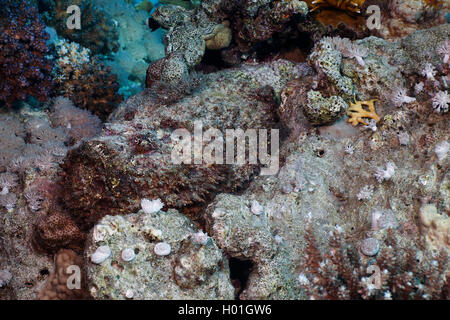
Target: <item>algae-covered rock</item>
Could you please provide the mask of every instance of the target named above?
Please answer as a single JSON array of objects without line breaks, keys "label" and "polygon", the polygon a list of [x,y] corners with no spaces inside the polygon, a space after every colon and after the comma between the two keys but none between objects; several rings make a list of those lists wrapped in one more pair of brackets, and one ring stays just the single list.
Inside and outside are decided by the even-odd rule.
[{"label": "algae-covered rock", "polygon": [[[106,216],[93,228],[85,251],[88,286],[91,296],[97,299],[234,299],[234,288],[231,283],[228,263],[222,252],[210,237],[204,245],[195,243],[192,238],[197,230],[189,219],[175,210],[170,210],[166,212],[159,211],[155,213],[147,214],[142,211],[125,216]],[[105,260],[98,264],[92,262],[91,257],[98,248],[105,246],[110,249],[110,254]],[[161,243],[170,248],[164,255],[156,249]],[[131,257],[128,253],[131,249],[134,253],[133,259],[123,257]]]},{"label": "algae-covered rock", "polygon": [[[438,169],[436,162],[429,162],[426,156],[414,147],[400,148],[390,143],[391,129],[383,129],[384,133],[377,149],[365,147],[367,136],[362,135],[344,139],[327,134],[323,136],[302,136],[295,143],[284,145],[281,154],[287,154],[284,164],[277,175],[265,177],[257,176],[242,195],[221,194],[208,206],[206,213],[207,231],[225,253],[231,257],[252,262],[253,266],[245,287],[239,297],[243,299],[306,299],[301,281],[297,281],[297,277],[305,272],[304,265],[305,258],[314,259],[311,249],[311,236],[308,231],[313,235],[319,252],[327,253],[331,251],[330,242],[336,232],[345,236],[345,249],[355,258],[367,264],[370,258],[358,251],[368,238],[376,239],[377,251],[372,253],[380,260],[389,259],[390,239],[395,238],[397,248],[408,248],[416,255],[422,257],[421,262],[435,260],[434,253],[423,249],[423,243],[417,239],[419,230],[414,221],[414,212],[420,209],[419,198],[425,194],[432,196],[438,204],[444,202],[442,189],[446,182],[441,175],[446,172],[448,164]],[[420,213],[423,233],[430,243],[439,249],[448,249],[448,217],[437,214],[435,205],[427,205],[433,213]],[[374,175],[377,167],[389,160],[399,164],[390,182],[378,182]],[[373,185],[364,200],[358,194],[368,185]],[[261,207],[257,216],[252,210],[255,200]],[[435,129],[437,136],[442,135],[444,128],[443,123]],[[351,153],[345,152],[350,140],[354,147]],[[442,260],[442,264],[448,269],[448,260]],[[389,272],[395,272],[395,267],[389,266]],[[432,176],[426,181],[419,177]],[[427,146],[428,150],[433,150],[433,146]],[[313,268],[314,260],[309,266]]]},{"label": "algae-covered rock", "polygon": [[328,98],[324,98],[321,93],[317,91],[312,90],[308,92],[308,105],[304,108],[304,112],[308,119],[312,124],[317,125],[330,124],[337,120],[348,107],[347,103],[339,96],[332,96]]},{"label": "algae-covered rock", "polygon": [[321,41],[317,43],[312,53],[309,57],[309,63],[315,66],[317,70],[323,72],[328,78],[330,82],[334,84],[341,95],[345,98],[350,98],[353,94],[353,83],[351,79],[341,73],[342,54],[335,48],[332,44],[325,40],[321,40]]},{"label": "algae-covered rock", "polygon": [[[133,97],[116,110],[105,127],[104,133],[94,139],[87,141],[68,155],[64,165],[65,171],[62,182],[66,190],[64,199],[73,216],[83,227],[88,228],[104,215],[113,215],[136,211],[142,198],[161,199],[167,207],[176,208],[207,202],[217,192],[231,192],[243,186],[258,169],[259,165],[246,162],[244,165],[232,164],[208,164],[203,161],[199,164],[189,163],[176,164],[172,159],[173,143],[171,136],[176,129],[185,129],[193,136],[196,123],[200,123],[205,131],[209,128],[219,129],[224,138],[227,129],[277,129],[275,118],[276,101],[278,94],[285,83],[299,74],[295,64],[281,60],[257,66],[245,65],[241,68],[205,75],[199,79],[200,83],[192,94],[174,102],[177,98],[173,90],[158,92],[149,91]],[[208,141],[203,140],[202,144],[206,145]]]}]

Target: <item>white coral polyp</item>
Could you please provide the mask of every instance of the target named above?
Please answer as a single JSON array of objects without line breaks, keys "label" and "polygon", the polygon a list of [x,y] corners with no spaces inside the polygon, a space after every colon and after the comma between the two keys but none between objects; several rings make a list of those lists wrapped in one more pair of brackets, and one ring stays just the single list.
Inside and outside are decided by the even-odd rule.
[{"label": "white coral polyp", "polygon": [[436,75],[436,72],[433,66],[429,63],[425,64],[424,68],[421,73],[421,74],[429,80],[435,80],[434,76]]},{"label": "white coral polyp", "polygon": [[447,40],[447,41],[437,48],[437,53],[443,56],[443,63],[446,64],[450,61],[450,41]]},{"label": "white coral polyp", "polygon": [[368,200],[372,197],[374,190],[374,186],[372,185],[365,185],[360,191],[357,195],[358,200]]},{"label": "white coral polyp", "polygon": [[167,243],[163,242],[159,242],[161,243],[156,244],[154,248],[154,253],[157,255],[162,256],[166,256],[170,254],[171,252],[171,246]]},{"label": "white coral polyp", "polygon": [[432,101],[432,105],[435,110],[435,112],[439,113],[441,112],[443,113],[448,112],[448,106],[450,102],[450,96],[449,96],[447,91],[439,91],[433,96]]},{"label": "white coral polyp", "polygon": [[101,246],[97,248],[97,249],[91,256],[91,261],[96,264],[100,264],[106,260],[111,254],[111,249],[107,246]]},{"label": "white coral polyp", "polygon": [[395,106],[399,107],[403,104],[405,103],[408,104],[416,101],[417,100],[413,97],[409,97],[407,94],[407,90],[404,88],[399,88],[393,93],[392,98],[393,103],[394,101]]},{"label": "white coral polyp", "polygon": [[134,260],[134,259],[136,256],[136,255],[133,249],[129,248],[127,248],[122,251],[121,256],[122,260],[126,261],[127,262]]},{"label": "white coral polyp", "polygon": [[192,241],[197,244],[202,245],[206,245],[208,241],[208,236],[207,234],[202,232],[203,231],[200,231],[192,235]]},{"label": "white coral polyp", "polygon": [[258,201],[254,200],[253,200],[251,204],[251,209],[250,207],[251,212],[255,215],[261,215],[259,214],[263,213],[264,209],[259,203]]},{"label": "white coral polyp", "polygon": [[363,58],[368,55],[368,50],[366,47],[360,46],[347,38],[333,37],[334,38],[326,37],[325,36],[324,40],[333,45],[336,50],[340,51],[343,56],[347,58],[354,58],[361,66],[365,66],[365,62]]},{"label": "white coral polyp", "polygon": [[162,209],[164,205],[160,199],[159,198],[155,200],[142,199],[141,202],[141,206],[143,211],[148,214],[157,212]]},{"label": "white coral polyp", "polygon": [[435,152],[439,162],[446,158],[449,150],[450,148],[450,143],[446,141],[442,141],[441,143],[437,144],[435,148]]},{"label": "white coral polyp", "polygon": [[374,174],[378,182],[382,182],[382,181],[391,179],[395,172],[396,167],[394,163],[392,162],[388,162],[386,165],[386,169],[381,168],[377,168]]}]

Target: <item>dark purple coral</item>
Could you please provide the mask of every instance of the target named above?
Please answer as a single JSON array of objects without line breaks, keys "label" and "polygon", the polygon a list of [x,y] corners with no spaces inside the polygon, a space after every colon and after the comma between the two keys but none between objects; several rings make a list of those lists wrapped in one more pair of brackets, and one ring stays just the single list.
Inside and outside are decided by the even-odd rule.
[{"label": "dark purple coral", "polygon": [[3,0],[0,13],[0,102],[3,101],[7,106],[11,106],[16,100],[24,100],[28,95],[36,98],[42,102],[48,98],[52,85],[52,80],[50,76],[51,68],[50,62],[46,57],[48,49],[46,43],[50,36],[45,31],[45,25],[41,23],[37,10],[26,1],[8,0]]}]

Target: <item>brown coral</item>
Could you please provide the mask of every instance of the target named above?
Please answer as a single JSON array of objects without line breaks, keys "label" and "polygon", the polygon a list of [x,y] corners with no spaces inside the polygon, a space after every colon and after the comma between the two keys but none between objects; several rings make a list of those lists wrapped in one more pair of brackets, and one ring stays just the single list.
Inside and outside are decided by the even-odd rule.
[{"label": "brown coral", "polygon": [[31,6],[25,1],[6,0],[2,2],[2,8],[0,15],[0,101],[4,101],[7,106],[11,106],[15,100],[23,100],[29,95],[36,98],[42,102],[48,98],[52,85],[52,81],[50,77],[51,67],[50,63],[46,57],[47,51],[46,41],[50,37],[44,30],[45,26],[41,22],[38,14],[35,8]]},{"label": "brown coral", "polygon": [[79,228],[68,215],[59,210],[54,210],[48,215],[40,218],[35,229],[35,239],[38,246],[48,251],[53,252],[61,248],[66,248],[70,247],[76,249],[81,249],[85,238],[85,234],[81,232]]},{"label": "brown coral", "polygon": [[[378,300],[437,299],[448,299],[449,277],[447,268],[448,264],[448,256],[445,250],[436,255],[429,251],[419,252],[423,256],[418,263],[416,251],[420,244],[418,239],[414,239],[410,246],[406,247],[399,244],[392,229],[387,230],[386,247],[378,254],[375,264],[366,264],[353,246],[343,241],[342,234],[335,232],[329,240],[330,251],[323,255],[318,248],[313,234],[310,228],[305,235],[307,246],[305,259],[301,266],[302,273],[299,280],[307,295],[311,299],[374,299]],[[366,267],[381,271],[379,287],[372,282],[370,270]]]},{"label": "brown coral", "polygon": [[117,80],[117,76],[110,73],[111,69],[105,66],[94,58],[90,62],[82,64],[80,67],[73,67],[66,64],[61,72],[66,76],[57,78],[57,92],[73,101],[77,107],[88,110],[103,120],[123,101],[123,97],[118,92],[120,86]]},{"label": "brown coral", "polygon": [[[236,40],[243,53],[245,48],[249,48],[256,43],[270,39],[274,34],[283,30],[291,19],[296,15],[303,14],[304,12],[303,3],[296,0],[294,1],[273,1],[272,6],[261,6],[256,17],[249,17],[241,13],[237,15],[233,14],[235,16],[232,27],[235,32]],[[246,10],[242,10],[242,12],[246,12]]]},{"label": "brown coral", "polygon": [[312,1],[312,7],[311,11],[315,11],[321,8],[328,8],[330,7],[354,13],[360,13],[361,8],[364,4],[365,0],[314,0],[316,1]]},{"label": "brown coral", "polygon": [[85,286],[84,276],[80,273],[81,278],[80,281],[80,289],[76,288],[70,289],[70,284],[73,284],[69,277],[75,275],[70,267],[73,266],[78,267],[81,272],[83,264],[83,258],[76,254],[74,251],[66,249],[61,249],[55,256],[55,270],[51,274],[49,278],[39,292],[37,298],[41,300],[74,300],[87,299],[88,295]]}]

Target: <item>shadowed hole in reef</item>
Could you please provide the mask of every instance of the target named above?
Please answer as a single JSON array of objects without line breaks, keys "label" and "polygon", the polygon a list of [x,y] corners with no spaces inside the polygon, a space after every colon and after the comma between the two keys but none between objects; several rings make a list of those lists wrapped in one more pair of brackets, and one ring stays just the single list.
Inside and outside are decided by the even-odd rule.
[{"label": "shadowed hole in reef", "polygon": [[39,275],[44,277],[49,275],[49,270],[47,269],[42,269],[41,271],[40,269]]},{"label": "shadowed hole in reef", "polygon": [[220,50],[206,50],[201,62],[195,68],[195,70],[203,73],[206,74],[217,72],[224,69],[226,69],[232,67],[225,62],[224,63]]},{"label": "shadowed hole in reef", "polygon": [[243,260],[235,258],[229,258],[230,275],[231,281],[235,289],[235,299],[239,299],[239,296],[246,287],[249,276],[253,270],[254,265],[251,260]]},{"label": "shadowed hole in reef", "polygon": [[220,50],[206,50],[201,62],[195,68],[196,71],[206,74],[216,72],[239,65],[245,62],[259,62],[270,61],[280,59],[291,61],[295,63],[304,63],[314,47],[314,43],[309,32],[300,31],[297,27],[297,23],[302,20],[295,18],[285,25],[283,31],[274,33],[270,39],[264,41],[253,43],[249,49],[239,48],[234,41],[228,48]]},{"label": "shadowed hole in reef", "polygon": [[255,46],[255,53],[258,61],[263,61],[275,59],[282,59],[298,63],[306,62],[307,59],[314,45],[309,33],[297,31],[293,28],[292,32],[277,33],[270,39],[260,43]]}]

